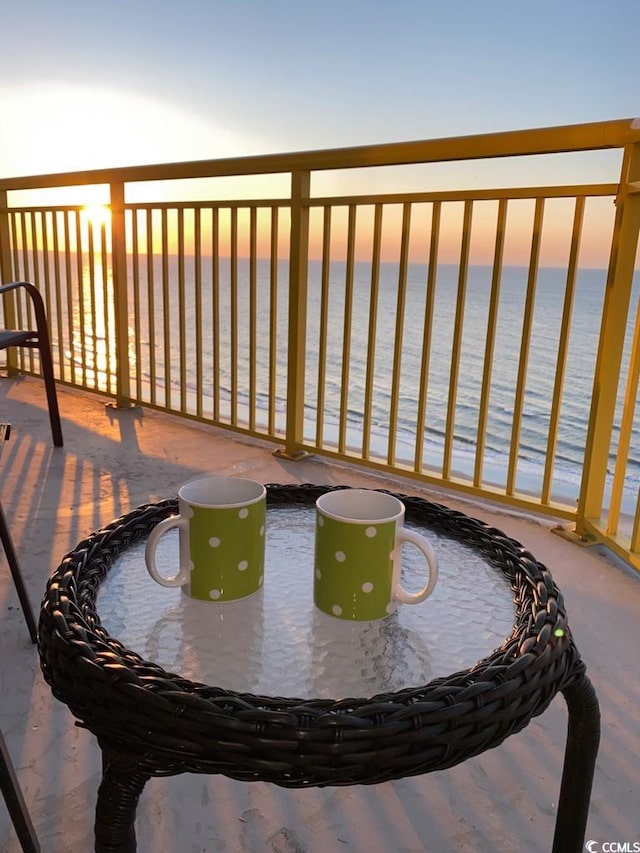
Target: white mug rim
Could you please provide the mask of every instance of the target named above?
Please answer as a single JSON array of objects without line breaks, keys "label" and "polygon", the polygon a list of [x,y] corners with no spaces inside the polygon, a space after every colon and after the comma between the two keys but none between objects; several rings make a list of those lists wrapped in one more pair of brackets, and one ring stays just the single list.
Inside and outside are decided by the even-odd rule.
[{"label": "white mug rim", "polygon": [[[328,492],[320,496],[316,501],[316,509],[322,515],[336,521],[348,524],[367,525],[396,522],[404,519],[405,507],[401,500],[393,495],[373,489],[348,488]],[[353,496],[371,499],[385,501],[387,504],[392,503],[396,508],[396,513],[374,514],[366,516],[359,516],[349,515],[324,506],[327,501],[331,502],[342,499],[345,494]]]},{"label": "white mug rim", "polygon": [[[266,489],[263,484],[248,478],[244,478],[220,475],[204,475],[188,481],[181,486],[178,491],[179,500],[192,507],[208,509],[232,509],[252,505],[264,499],[266,495]],[[191,498],[187,496],[188,490],[206,482],[211,484],[215,483],[238,484],[255,487],[257,494],[240,500],[224,501],[200,498]]]}]

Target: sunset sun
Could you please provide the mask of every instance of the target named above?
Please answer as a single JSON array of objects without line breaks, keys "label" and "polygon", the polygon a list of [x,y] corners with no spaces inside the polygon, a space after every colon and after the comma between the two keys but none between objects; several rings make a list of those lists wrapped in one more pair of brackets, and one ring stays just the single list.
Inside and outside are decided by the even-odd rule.
[{"label": "sunset sun", "polygon": [[109,224],[111,220],[111,211],[108,205],[93,203],[91,203],[84,206],[82,214],[88,224],[98,227]]}]

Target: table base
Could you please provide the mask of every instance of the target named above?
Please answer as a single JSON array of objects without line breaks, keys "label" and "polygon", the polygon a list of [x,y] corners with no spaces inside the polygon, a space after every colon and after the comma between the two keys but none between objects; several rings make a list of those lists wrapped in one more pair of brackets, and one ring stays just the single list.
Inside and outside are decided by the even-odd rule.
[{"label": "table base", "polygon": [[[548,570],[518,543],[480,521],[421,499],[398,495],[406,504],[408,517],[474,546],[509,577],[517,612],[512,633],[498,650],[469,669],[418,687],[366,698],[341,700],[278,698],[240,694],[187,680],[137,656],[112,637],[103,628],[95,608],[96,591],[116,556],[133,542],[142,540],[161,519],[176,511],[176,500],[139,508],[81,542],[50,578],[40,615],[39,650],[43,674],[55,694],[98,739],[103,755],[103,776],[96,809],[96,853],[131,853],[136,850],[134,823],[138,800],[148,778],[189,772],[220,774],[244,781],[268,781],[288,788],[370,784],[447,769],[500,744],[546,710],[558,692],[563,694],[568,707],[568,730],[552,853],[582,852],[600,730],[598,701],[568,627],[562,596]],[[267,504],[312,503],[323,493],[339,486],[267,486]]]}]

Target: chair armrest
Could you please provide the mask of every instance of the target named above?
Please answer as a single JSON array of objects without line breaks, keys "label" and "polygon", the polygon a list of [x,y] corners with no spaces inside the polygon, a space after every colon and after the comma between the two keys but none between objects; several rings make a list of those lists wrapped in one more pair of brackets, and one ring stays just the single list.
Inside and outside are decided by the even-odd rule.
[{"label": "chair armrest", "polygon": [[10,292],[19,288],[23,288],[27,293],[31,300],[33,305],[38,333],[41,335],[44,334],[48,340],[46,315],[42,296],[37,288],[32,283],[21,281],[8,283],[0,286],[0,295]]}]

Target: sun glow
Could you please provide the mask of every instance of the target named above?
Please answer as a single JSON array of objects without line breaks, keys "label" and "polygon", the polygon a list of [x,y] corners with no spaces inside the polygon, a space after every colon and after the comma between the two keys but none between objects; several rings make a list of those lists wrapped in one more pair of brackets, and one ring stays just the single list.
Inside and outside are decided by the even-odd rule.
[{"label": "sun glow", "polygon": [[96,228],[109,225],[111,220],[111,211],[109,205],[91,203],[84,206],[82,211],[82,215],[86,222]]}]

